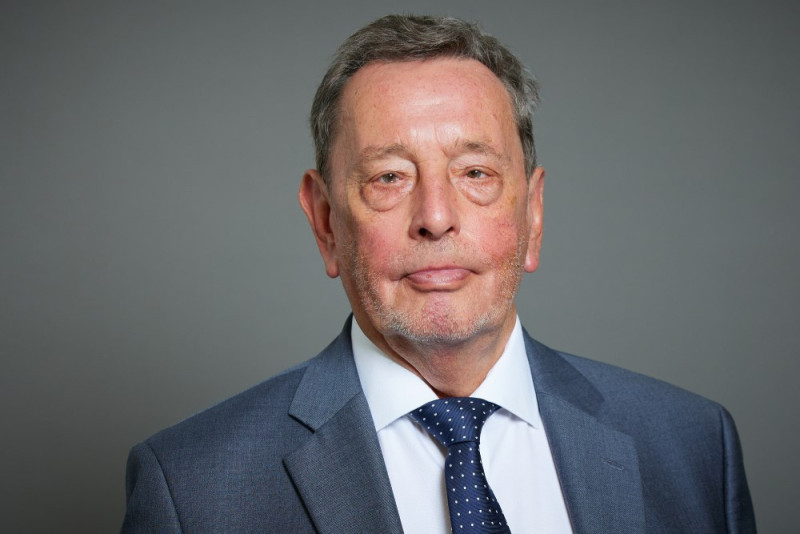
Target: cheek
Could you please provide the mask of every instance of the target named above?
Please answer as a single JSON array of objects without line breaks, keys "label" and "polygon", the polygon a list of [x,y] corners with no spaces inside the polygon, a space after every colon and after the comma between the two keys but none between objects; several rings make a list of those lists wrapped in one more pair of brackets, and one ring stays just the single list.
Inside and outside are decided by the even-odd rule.
[{"label": "cheek", "polygon": [[348,231],[349,239],[348,245],[342,248],[341,254],[346,256],[349,264],[360,270],[362,275],[374,276],[393,272],[392,265],[401,255],[398,240],[399,232],[392,230],[392,226],[385,221],[377,220],[354,222]]},{"label": "cheek", "polygon": [[494,207],[491,214],[484,212],[478,218],[480,241],[483,245],[485,252],[496,262],[509,261],[513,258],[519,259],[525,252],[524,245],[527,241],[529,231],[528,224],[527,204],[520,204],[520,198],[524,198],[525,190],[515,189],[509,191]]},{"label": "cheek", "polygon": [[512,257],[518,257],[523,228],[518,221],[506,216],[491,220],[486,220],[479,228],[479,241],[482,245],[483,250],[487,257],[491,259],[493,263],[503,263]]}]

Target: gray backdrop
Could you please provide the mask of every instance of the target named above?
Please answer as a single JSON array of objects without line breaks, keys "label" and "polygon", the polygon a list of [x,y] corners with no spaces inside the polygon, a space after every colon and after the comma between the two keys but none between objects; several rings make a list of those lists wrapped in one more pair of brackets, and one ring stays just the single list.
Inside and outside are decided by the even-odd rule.
[{"label": "gray backdrop", "polygon": [[117,529],[124,510],[124,466],[128,448],[152,433],[316,353],[339,331],[349,308],[337,281],[328,280],[295,196],[302,172],[314,162],[305,120],[313,92],[336,45],[360,25],[393,10],[455,15],[479,21],[520,55],[542,83],[544,100],[535,126],[541,159],[548,170],[543,264],[539,272],[526,278],[519,300],[520,315],[533,335],[551,346],[628,367],[677,384],[724,403],[738,422],[758,520],[763,532],[799,532],[800,458],[798,375],[800,299],[800,181],[797,176],[800,21],[797,2],[667,1],[388,2],[384,1],[292,2],[277,7],[266,2],[5,2],[0,7],[0,427],[0,520],[6,532],[107,532]]}]

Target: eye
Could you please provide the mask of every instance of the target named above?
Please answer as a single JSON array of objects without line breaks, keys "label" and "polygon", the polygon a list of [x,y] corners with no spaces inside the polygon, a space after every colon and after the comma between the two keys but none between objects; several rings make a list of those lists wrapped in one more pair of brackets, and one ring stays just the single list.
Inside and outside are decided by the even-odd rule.
[{"label": "eye", "polygon": [[387,184],[391,184],[397,182],[399,178],[395,173],[390,172],[382,175],[378,178],[381,183]]},{"label": "eye", "polygon": [[407,170],[401,169],[397,171],[378,171],[361,183],[360,188],[361,195],[367,206],[376,211],[384,211],[394,208],[413,189],[415,182],[415,175]]},{"label": "eye", "polygon": [[494,170],[492,166],[486,166],[480,165],[476,167],[474,162],[472,165],[466,165],[460,168],[456,167],[452,171],[454,182],[459,188],[466,198],[479,205],[484,206],[488,205],[497,200],[503,188],[503,175]]}]

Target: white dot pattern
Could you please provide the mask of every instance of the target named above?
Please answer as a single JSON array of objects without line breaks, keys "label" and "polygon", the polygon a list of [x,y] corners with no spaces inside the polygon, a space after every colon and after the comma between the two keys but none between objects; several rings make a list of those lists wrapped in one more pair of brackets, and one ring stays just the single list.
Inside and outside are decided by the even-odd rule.
[{"label": "white dot pattern", "polygon": [[503,514],[487,481],[482,464],[479,449],[480,433],[486,419],[500,407],[482,399],[467,397],[452,397],[430,402],[408,414],[449,451],[445,463],[445,477],[452,531],[458,533],[510,533]]}]

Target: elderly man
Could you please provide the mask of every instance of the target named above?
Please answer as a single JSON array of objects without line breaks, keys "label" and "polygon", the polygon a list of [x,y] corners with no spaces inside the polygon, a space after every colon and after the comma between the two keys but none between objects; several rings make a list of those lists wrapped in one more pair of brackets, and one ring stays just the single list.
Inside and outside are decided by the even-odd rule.
[{"label": "elderly man", "polygon": [[358,31],[344,43],[318,89],[311,115],[318,169],[305,172],[299,194],[329,276],[340,277],[353,311],[340,336],[315,358],[156,435],[133,449],[128,463],[128,509],[122,531],[175,532],[531,532],[626,533],[659,532],[754,532],[754,520],[734,424],[723,407],[663,383],[592,361],[556,352],[531,339],[519,324],[514,301],[523,273],[537,270],[542,231],[544,170],[536,164],[531,118],[538,88],[517,59],[493,38],[462,20],[387,16]]}]

